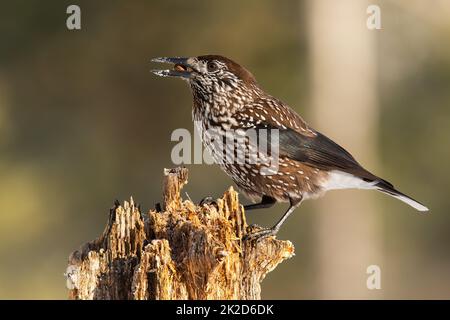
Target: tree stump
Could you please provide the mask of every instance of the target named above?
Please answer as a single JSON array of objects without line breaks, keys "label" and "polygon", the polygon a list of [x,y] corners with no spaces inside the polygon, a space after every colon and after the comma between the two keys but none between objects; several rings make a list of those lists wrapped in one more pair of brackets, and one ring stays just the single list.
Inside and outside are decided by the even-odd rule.
[{"label": "tree stump", "polygon": [[182,200],[180,191],[187,182],[188,172],[186,168],[164,169],[163,206],[143,214],[132,198],[121,205],[117,202],[110,211],[109,221],[102,235],[96,240],[87,243],[70,255],[66,275],[70,299],[260,299],[261,295],[260,283],[268,273],[284,260],[294,255],[294,247],[290,241],[281,241],[271,237],[258,242],[241,240],[246,232],[257,227],[247,227],[243,206],[239,204],[238,195],[231,186],[223,197],[214,203],[198,205],[189,200]]}]

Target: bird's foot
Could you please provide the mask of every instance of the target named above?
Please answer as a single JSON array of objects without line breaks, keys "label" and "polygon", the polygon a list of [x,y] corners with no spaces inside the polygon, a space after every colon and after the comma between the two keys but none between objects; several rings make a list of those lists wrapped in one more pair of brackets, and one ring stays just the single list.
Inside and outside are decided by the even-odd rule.
[{"label": "bird's foot", "polygon": [[[275,236],[279,230],[275,228],[262,228],[256,225],[251,225],[247,228],[247,232],[246,234],[243,238],[244,241],[250,241],[254,240],[258,242],[268,237]],[[253,229],[258,229],[256,230]]]},{"label": "bird's foot", "polygon": [[202,206],[206,204],[207,205],[217,205],[217,202],[210,196],[208,196],[204,198],[199,202],[199,206]]}]

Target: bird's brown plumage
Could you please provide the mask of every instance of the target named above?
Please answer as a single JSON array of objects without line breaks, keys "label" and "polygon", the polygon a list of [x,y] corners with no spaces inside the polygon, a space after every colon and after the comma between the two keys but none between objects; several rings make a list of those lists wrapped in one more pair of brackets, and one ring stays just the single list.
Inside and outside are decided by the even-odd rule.
[{"label": "bird's brown plumage", "polygon": [[[429,210],[414,200],[394,189],[393,185],[364,169],[349,152],[322,134],[312,128],[293,110],[285,103],[263,91],[252,74],[233,60],[217,55],[206,55],[192,58],[158,58],[157,62],[170,62],[183,63],[193,72],[172,73],[168,71],[157,71],[157,75],[170,76],[181,76],[188,79],[194,98],[193,118],[201,132],[204,143],[211,151],[215,160],[247,196],[263,198],[261,203],[247,208],[267,207],[278,201],[288,201],[291,205],[284,217],[267,234],[275,234],[284,220],[303,199],[319,196],[329,189],[354,188],[375,189],[391,195],[422,211]],[[261,152],[261,145],[270,145],[274,136],[278,137],[277,152]],[[233,156],[231,161],[225,152],[230,148]],[[234,144],[217,142],[229,141],[230,135]],[[236,161],[239,155],[243,155],[244,161]],[[249,138],[254,131],[256,135],[256,140]]]}]

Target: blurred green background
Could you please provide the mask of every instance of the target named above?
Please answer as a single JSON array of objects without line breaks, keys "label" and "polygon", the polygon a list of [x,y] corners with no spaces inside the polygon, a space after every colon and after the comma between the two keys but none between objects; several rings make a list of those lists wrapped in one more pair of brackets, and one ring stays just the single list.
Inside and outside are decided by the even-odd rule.
[{"label": "blurred green background", "polygon": [[[213,53],[231,57],[252,71],[264,89],[286,102],[327,135],[327,124],[319,124],[312,107],[311,64],[314,59],[311,49],[311,1],[53,1],[19,0],[0,2],[0,299],[65,299],[67,295],[64,275],[68,255],[81,244],[101,235],[114,199],[127,200],[131,194],[147,211],[160,201],[163,167],[172,167],[170,133],[177,128],[187,128],[192,132],[190,91],[182,81],[160,79],[152,75],[150,59],[157,56],[192,56]],[[323,259],[318,259],[318,227],[329,214],[315,205],[323,200],[305,202],[282,229],[278,238],[292,240],[297,249],[295,257],[281,265],[263,281],[263,298],[292,299],[335,297],[364,298],[450,298],[450,167],[450,1],[376,1],[382,11],[382,30],[368,31],[374,39],[376,105],[378,117],[370,120],[377,143],[369,147],[376,156],[376,173],[394,182],[401,190],[426,203],[431,209],[431,215],[419,215],[411,208],[382,195],[371,195],[377,214],[377,256],[382,256],[382,290],[369,291],[365,286],[367,264],[361,264],[359,275],[347,274],[363,279],[359,290],[344,286],[330,290],[320,284],[323,278],[337,278],[332,264],[324,276]],[[190,181],[185,190],[195,202],[207,195],[219,197],[231,182],[217,166],[189,165]],[[273,209],[248,213],[250,222],[271,226],[285,207],[278,204]],[[78,3],[82,13],[82,30],[69,32],[66,27],[66,7]],[[341,15],[325,23],[322,39],[328,39],[327,29],[344,22]],[[364,191],[337,191],[332,196],[348,195],[357,199]],[[330,254],[337,256],[352,249],[337,246]],[[348,114],[345,126],[350,127],[358,121]],[[363,6],[360,26],[364,29],[367,15]],[[330,1],[328,11],[333,12],[339,4]],[[352,221],[343,219],[341,223],[351,229]],[[343,46],[359,39],[342,39]],[[364,158],[364,149],[354,155]],[[339,110],[339,104],[329,108]]]}]

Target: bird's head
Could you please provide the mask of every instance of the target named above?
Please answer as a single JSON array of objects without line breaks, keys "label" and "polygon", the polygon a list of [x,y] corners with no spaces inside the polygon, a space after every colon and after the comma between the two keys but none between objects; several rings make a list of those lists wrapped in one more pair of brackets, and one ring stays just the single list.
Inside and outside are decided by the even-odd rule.
[{"label": "bird's head", "polygon": [[220,96],[228,95],[239,90],[241,95],[243,91],[252,92],[257,88],[256,81],[253,75],[246,69],[230,59],[217,55],[206,55],[202,56],[185,58],[181,57],[164,57],[152,59],[153,62],[165,63],[169,63],[173,64],[173,69],[161,70],[152,70],[156,75],[164,77],[177,77],[188,81],[193,91],[195,96],[210,102],[215,98],[220,98]]}]

